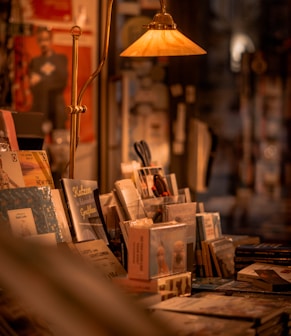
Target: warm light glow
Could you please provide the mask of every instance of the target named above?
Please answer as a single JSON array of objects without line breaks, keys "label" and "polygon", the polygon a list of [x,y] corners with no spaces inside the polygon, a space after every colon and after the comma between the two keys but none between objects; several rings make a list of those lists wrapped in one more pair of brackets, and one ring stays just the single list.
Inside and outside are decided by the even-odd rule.
[{"label": "warm light glow", "polygon": [[162,29],[158,30],[154,29],[150,29],[145,33],[136,41],[132,44],[124,51],[119,55],[125,57],[143,57],[166,56],[196,55],[206,54],[206,51],[196,44],[189,39],[176,29]]}]

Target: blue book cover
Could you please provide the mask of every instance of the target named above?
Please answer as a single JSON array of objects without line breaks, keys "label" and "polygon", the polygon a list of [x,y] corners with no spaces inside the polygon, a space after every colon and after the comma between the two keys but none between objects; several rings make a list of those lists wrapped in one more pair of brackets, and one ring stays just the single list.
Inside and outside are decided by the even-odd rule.
[{"label": "blue book cover", "polygon": [[56,242],[64,242],[63,237],[59,227],[51,195],[51,191],[50,187],[22,187],[24,188],[19,188],[0,190],[0,225],[11,231],[10,221],[8,214],[9,210],[22,209],[31,209],[36,228],[37,234],[52,233],[56,233]]}]

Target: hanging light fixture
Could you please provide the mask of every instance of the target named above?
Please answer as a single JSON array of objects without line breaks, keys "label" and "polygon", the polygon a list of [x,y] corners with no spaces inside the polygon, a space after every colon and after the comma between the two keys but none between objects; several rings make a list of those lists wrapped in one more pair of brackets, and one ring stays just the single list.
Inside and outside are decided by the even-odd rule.
[{"label": "hanging light fixture", "polygon": [[[171,15],[166,12],[165,0],[160,0],[161,7],[161,11],[155,15],[152,22],[146,28],[149,30],[124,51],[120,56],[129,57],[171,56],[194,55],[199,55],[206,54],[206,51],[178,31]],[[78,95],[77,90],[78,64],[78,42],[82,32],[80,26],[73,26],[71,32],[73,41],[72,56],[72,75],[71,98],[71,105],[66,107],[71,117],[70,130],[70,150],[69,173],[69,178],[74,178],[75,154],[79,140],[80,114],[86,112],[87,108],[85,105],[82,105],[82,98],[87,88],[100,73],[104,65],[108,55],[110,29],[111,23],[111,16],[113,0],[108,0],[105,37],[104,42],[103,54],[100,62],[97,68],[90,76],[84,84]]]},{"label": "hanging light fixture", "polygon": [[160,0],[161,8],[160,12],[156,14],[151,22],[146,27],[147,31],[136,41],[120,54],[120,56],[127,57],[142,57],[165,56],[199,55],[206,54],[206,51],[177,30],[177,26],[170,14],[166,12],[165,0]]}]

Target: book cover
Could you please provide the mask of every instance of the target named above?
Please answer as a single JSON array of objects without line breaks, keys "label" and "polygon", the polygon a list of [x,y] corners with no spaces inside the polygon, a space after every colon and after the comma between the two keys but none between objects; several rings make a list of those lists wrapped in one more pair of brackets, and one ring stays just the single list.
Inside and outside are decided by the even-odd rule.
[{"label": "book cover", "polygon": [[24,211],[28,220],[28,209],[30,209],[35,223],[37,234],[51,233],[55,233],[57,242],[61,242],[64,241],[62,233],[59,227],[54,206],[51,195],[51,189],[48,187],[25,187],[23,188],[19,188],[0,190],[0,223],[4,229],[5,228],[12,233],[11,222],[10,224],[9,215],[13,210]]},{"label": "book cover", "polygon": [[208,241],[208,244],[212,259],[216,269],[217,275],[222,277],[227,278],[233,277],[235,273],[234,260],[234,256],[235,250],[232,242],[224,237],[219,238]]},{"label": "book cover", "polygon": [[142,203],[140,194],[137,189],[132,179],[123,179],[117,181],[114,183],[115,193],[126,216],[124,220],[136,219],[146,217],[145,211]]},{"label": "book cover", "polygon": [[256,335],[256,331],[253,327],[253,323],[248,321],[243,321],[220,318],[215,317],[211,316],[206,316],[190,314],[176,312],[172,311],[156,310],[151,312],[152,316],[157,318],[161,320],[169,326],[175,335],[183,336],[192,335],[203,335],[208,336],[212,335],[219,336],[252,336]]},{"label": "book cover", "polygon": [[176,175],[175,173],[170,173],[172,174],[166,174],[165,176],[170,193],[170,194],[175,196],[179,195],[179,191],[178,186]]},{"label": "book cover", "polygon": [[25,186],[36,186],[40,187],[44,186],[48,186],[54,190],[54,183],[51,171],[49,160],[47,154],[45,150],[22,150],[17,152],[18,157],[21,167]]},{"label": "book cover", "polygon": [[128,277],[135,279],[150,279],[158,277],[186,271],[186,224],[173,222],[166,222],[168,223],[154,224],[150,226],[138,227],[131,226],[129,229],[128,244]]},{"label": "book cover", "polygon": [[96,205],[94,197],[94,190],[98,188],[98,183],[94,180],[89,180],[62,178],[61,180],[61,184],[72,224],[73,230],[73,239],[79,242],[82,241],[98,239],[103,239],[107,242],[106,237]]},{"label": "book cover", "polygon": [[27,236],[37,235],[37,232],[32,210],[31,208],[24,208],[20,209],[15,209],[7,210],[7,213],[9,220],[12,232],[14,236],[24,238],[29,237]]},{"label": "book cover", "polygon": [[284,266],[271,264],[261,263],[254,263],[242,269],[237,272],[237,280],[252,282],[254,279],[258,279],[259,277],[258,273],[256,272],[259,270],[273,270],[282,278],[289,282],[291,282],[291,266]]},{"label": "book cover", "polygon": [[196,245],[196,220],[197,202],[190,202],[188,203],[180,203],[168,204],[164,206],[164,221],[170,221],[174,220],[178,222],[185,223],[187,226],[187,271],[193,271],[194,265],[194,257]]},{"label": "book cover", "polygon": [[0,150],[0,189],[8,189],[12,188],[25,187],[25,185],[22,172],[20,163],[16,151],[9,151],[1,152]]},{"label": "book cover", "polygon": [[254,271],[259,275],[259,278],[253,280],[253,284],[258,287],[270,291],[290,291],[291,289],[291,282],[289,282],[281,277],[278,273],[273,270],[267,269],[258,269]]},{"label": "book cover", "polygon": [[1,146],[0,151],[15,151],[19,149],[16,132],[14,121],[12,114],[12,112],[7,110],[1,110],[0,108],[0,140]]},{"label": "book cover", "polygon": [[165,301],[156,304],[151,307],[152,310],[159,310],[176,311],[176,312],[210,316],[232,319],[243,320],[253,322],[255,327],[261,325],[274,318],[283,314],[283,309],[281,303],[275,300],[237,296],[228,296],[212,293],[211,295],[203,296],[179,297],[175,297]]},{"label": "book cover", "polygon": [[70,230],[69,216],[67,212],[66,206],[64,202],[62,197],[61,190],[59,189],[51,189],[51,193],[52,201],[54,206],[57,219],[58,223],[58,225],[62,233],[63,239],[66,242],[71,242],[72,238]]},{"label": "book cover", "polygon": [[217,291],[221,291],[222,292],[231,294],[236,293],[247,293],[245,294],[254,293],[261,293],[268,292],[261,289],[256,286],[254,286],[252,282],[248,282],[244,281],[229,279],[229,282],[222,284],[216,288]]},{"label": "book cover", "polygon": [[197,213],[196,216],[196,220],[198,227],[199,225],[200,240],[209,240],[221,237],[221,227],[220,216],[218,212],[205,212],[201,213]]},{"label": "book cover", "polygon": [[119,261],[112,252],[104,241],[100,239],[88,241],[83,242],[71,243],[69,245],[70,248],[75,248],[77,251],[85,261],[92,265],[103,274],[106,278],[111,279],[118,277],[123,277],[127,275],[127,273],[124,268]]}]

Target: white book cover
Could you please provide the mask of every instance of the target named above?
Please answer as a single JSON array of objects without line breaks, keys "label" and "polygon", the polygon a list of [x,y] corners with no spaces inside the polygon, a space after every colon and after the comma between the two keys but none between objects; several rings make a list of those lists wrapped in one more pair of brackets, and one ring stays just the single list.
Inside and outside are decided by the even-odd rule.
[{"label": "white book cover", "polygon": [[34,235],[37,235],[37,231],[35,222],[31,208],[23,208],[21,209],[12,209],[7,211],[7,213],[9,220],[12,232],[14,236],[24,238]]}]

